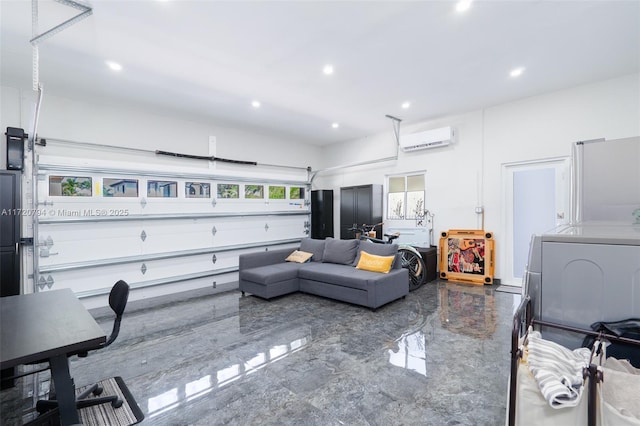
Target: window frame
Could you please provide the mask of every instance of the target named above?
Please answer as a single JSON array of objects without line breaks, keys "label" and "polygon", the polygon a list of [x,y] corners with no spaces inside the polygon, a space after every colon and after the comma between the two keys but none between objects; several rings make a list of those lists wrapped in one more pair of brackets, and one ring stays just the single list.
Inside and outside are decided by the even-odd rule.
[{"label": "window frame", "polygon": [[[385,216],[386,220],[419,220],[421,217],[419,212],[415,210],[411,211],[407,208],[410,201],[410,193],[422,192],[422,214],[426,209],[426,170],[392,174],[386,176],[385,200],[386,202]],[[418,176],[422,176],[421,183],[422,188],[414,191],[410,191],[409,178]],[[401,198],[402,204],[401,211],[391,216],[391,207],[392,203],[397,205],[400,197],[395,196],[392,202],[391,198],[391,194],[402,194]],[[392,185],[392,180],[402,178],[404,182],[403,191],[392,191],[393,186],[397,188],[397,183]]]}]

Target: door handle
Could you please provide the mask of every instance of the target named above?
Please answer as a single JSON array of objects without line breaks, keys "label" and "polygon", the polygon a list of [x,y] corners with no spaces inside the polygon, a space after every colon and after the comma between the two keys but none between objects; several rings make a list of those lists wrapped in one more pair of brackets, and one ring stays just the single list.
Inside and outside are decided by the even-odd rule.
[{"label": "door handle", "polygon": [[52,253],[48,250],[50,249],[40,249],[40,254],[39,252],[40,257],[47,257],[56,255],[60,254],[58,252]]}]

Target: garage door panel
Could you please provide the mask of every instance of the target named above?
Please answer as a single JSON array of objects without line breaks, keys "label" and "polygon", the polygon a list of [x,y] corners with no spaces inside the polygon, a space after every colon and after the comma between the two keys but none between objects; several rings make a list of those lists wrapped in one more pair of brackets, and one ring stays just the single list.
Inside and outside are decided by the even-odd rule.
[{"label": "garage door panel", "polygon": [[147,254],[211,248],[214,244],[214,236],[212,232],[213,223],[213,219],[172,219],[168,220],[146,221],[143,226],[146,238],[142,246],[143,253]]},{"label": "garage door panel", "polygon": [[69,224],[61,223],[41,225],[39,231],[39,246],[40,266],[88,261],[98,259],[107,259],[140,255],[142,240],[140,223],[135,221],[122,221],[124,222],[79,223]]},{"label": "garage door panel", "polygon": [[215,225],[217,231],[214,238],[216,246],[222,246],[238,244],[245,244],[283,240],[295,238],[301,238],[305,236],[304,229],[305,216],[278,217],[274,216],[267,216],[263,217],[237,218],[217,221]]}]

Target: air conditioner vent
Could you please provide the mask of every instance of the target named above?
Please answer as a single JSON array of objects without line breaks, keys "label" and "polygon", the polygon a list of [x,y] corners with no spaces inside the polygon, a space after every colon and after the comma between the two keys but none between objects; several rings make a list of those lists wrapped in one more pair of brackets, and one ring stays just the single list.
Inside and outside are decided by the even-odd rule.
[{"label": "air conditioner vent", "polygon": [[428,149],[441,147],[449,145],[453,140],[454,133],[452,127],[446,127],[442,128],[436,129],[400,136],[400,148],[405,152]]}]

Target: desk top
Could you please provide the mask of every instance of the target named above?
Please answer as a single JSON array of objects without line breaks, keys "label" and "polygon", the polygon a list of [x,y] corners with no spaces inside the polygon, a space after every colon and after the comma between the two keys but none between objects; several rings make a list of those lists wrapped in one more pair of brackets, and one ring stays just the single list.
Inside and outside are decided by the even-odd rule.
[{"label": "desk top", "polygon": [[4,369],[23,364],[43,360],[61,354],[70,355],[95,348],[106,341],[105,333],[70,289],[62,289],[0,298],[0,368]]}]

